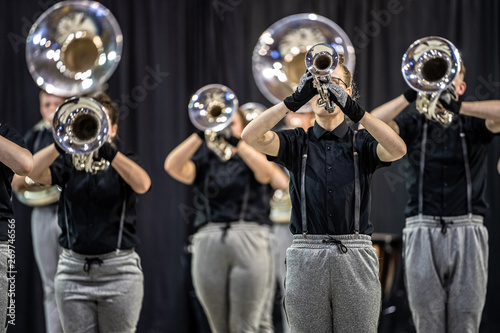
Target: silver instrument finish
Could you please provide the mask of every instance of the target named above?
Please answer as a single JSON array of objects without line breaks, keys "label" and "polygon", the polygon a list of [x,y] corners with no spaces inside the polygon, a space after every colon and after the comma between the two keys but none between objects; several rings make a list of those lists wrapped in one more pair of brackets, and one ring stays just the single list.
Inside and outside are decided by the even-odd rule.
[{"label": "silver instrument finish", "polygon": [[305,59],[306,68],[313,76],[316,88],[321,97],[318,103],[320,106],[324,106],[329,113],[333,112],[335,108],[335,104],[329,100],[329,96],[328,85],[333,84],[330,74],[338,67],[339,59],[337,52],[331,45],[324,43],[319,43],[310,48],[306,54]]},{"label": "silver instrument finish", "polygon": [[117,66],[121,58],[123,36],[120,28],[116,20],[110,11],[99,3],[92,1],[63,1],[56,4],[43,13],[36,21],[30,29],[26,43],[26,59],[29,71],[37,85],[51,94],[67,97],[78,95],[82,95],[95,90],[107,81]]},{"label": "silver instrument finish", "polygon": [[449,89],[452,90],[451,94],[454,95],[454,90],[453,83],[457,76],[459,75],[462,61],[458,49],[449,41],[441,37],[431,36],[416,40],[408,49],[403,56],[401,68],[403,77],[409,86],[418,92],[416,104],[417,110],[424,115],[430,120],[438,122],[445,127],[449,126],[453,119],[453,113],[447,110],[440,112],[436,110],[440,96]]},{"label": "silver instrument finish", "polygon": [[188,112],[191,121],[196,128],[205,132],[205,140],[208,147],[217,154],[222,161],[226,161],[230,159],[232,155],[232,146],[217,133],[227,129],[236,113],[239,105],[237,97],[231,89],[221,84],[210,84],[201,88],[192,96],[188,106]]},{"label": "silver instrument finish", "polygon": [[[330,44],[339,54],[343,54],[345,59],[344,64],[353,73],[355,65],[355,51],[353,45],[345,32],[335,23],[329,19],[313,13],[304,13],[285,17],[271,25],[260,37],[254,49],[252,57],[252,66],[254,79],[259,90],[272,104],[276,104],[293,93],[306,69],[304,62],[304,56],[311,47],[320,43]],[[298,112],[306,111],[303,106]]]}]

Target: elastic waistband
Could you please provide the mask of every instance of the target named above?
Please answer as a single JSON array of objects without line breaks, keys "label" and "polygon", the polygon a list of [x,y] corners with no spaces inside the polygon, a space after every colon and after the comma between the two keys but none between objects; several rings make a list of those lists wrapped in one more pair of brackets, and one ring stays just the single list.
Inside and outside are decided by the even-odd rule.
[{"label": "elastic waistband", "polygon": [[241,222],[238,221],[234,222],[230,222],[229,224],[224,222],[211,222],[205,225],[198,230],[198,232],[208,233],[209,232],[220,232],[229,226],[229,229],[238,230],[260,230],[264,229],[266,230],[270,230],[270,226],[261,224],[256,222]]},{"label": "elastic waistband", "polygon": [[484,216],[476,215],[447,216],[439,217],[441,216],[431,216],[423,215],[421,216],[417,215],[406,218],[406,227],[415,226],[420,226],[441,227],[444,223],[448,225],[448,227],[461,227],[469,225],[483,224]]},{"label": "elastic waistband", "polygon": [[[297,234],[293,236],[293,240],[292,247],[296,246],[297,247],[320,248],[337,244],[339,242],[344,245],[348,247],[364,248],[365,247],[372,247],[371,236],[363,234],[355,235],[356,234],[342,235],[320,235],[314,234],[310,235],[306,235],[306,239],[302,234]],[[336,242],[332,242],[333,239]]]},{"label": "elastic waistband", "polygon": [[90,255],[80,254],[73,251],[67,249],[63,249],[62,255],[68,257],[84,261],[87,259],[98,258],[102,260],[109,259],[111,259],[123,257],[131,254],[135,252],[135,250],[133,249],[128,249],[117,251],[110,252],[102,254],[96,255]]}]

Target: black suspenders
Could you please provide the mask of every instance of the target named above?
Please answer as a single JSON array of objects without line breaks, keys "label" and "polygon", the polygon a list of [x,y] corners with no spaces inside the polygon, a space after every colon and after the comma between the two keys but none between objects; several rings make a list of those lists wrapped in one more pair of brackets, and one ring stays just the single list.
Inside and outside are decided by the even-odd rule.
[{"label": "black suspenders", "polygon": [[[356,143],[356,137],[357,131],[353,131],[353,139],[352,143],[353,147],[354,171],[355,178],[354,199],[355,204],[354,207],[354,231],[355,235],[359,235],[360,223],[360,202],[361,198],[360,187],[359,162],[358,150]],[[302,233],[304,238],[308,238],[306,236],[308,232],[307,225],[306,201],[305,184],[305,177],[307,162],[309,141],[306,135],[306,140],[303,147],[302,151],[301,174],[301,205],[302,227]]]},{"label": "black suspenders", "polygon": [[[124,226],[125,216],[127,197],[125,191],[124,193],[124,198],[122,206],[120,221],[119,225],[119,229],[116,248],[116,253],[119,253],[120,251]],[[68,246],[70,251],[73,251],[73,249],[70,237],[68,219],[66,207],[66,199],[64,193],[62,196],[62,201],[64,212],[65,223],[66,229],[66,235],[68,242]]]},{"label": "black suspenders", "polygon": [[[469,163],[465,135],[461,118],[459,117],[458,121],[460,129],[460,134],[465,171],[466,175],[467,189],[467,204],[468,214],[471,218],[472,214],[472,185],[470,169],[470,165]],[[425,166],[425,160],[427,140],[428,124],[428,120],[424,119],[422,140],[421,144],[420,165],[419,184],[418,205],[418,213],[420,217],[423,215],[423,182]]]}]

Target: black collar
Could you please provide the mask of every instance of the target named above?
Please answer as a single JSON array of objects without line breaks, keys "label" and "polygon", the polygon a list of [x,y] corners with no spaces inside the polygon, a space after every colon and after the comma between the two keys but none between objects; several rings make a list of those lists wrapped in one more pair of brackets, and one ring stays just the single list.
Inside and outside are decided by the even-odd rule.
[{"label": "black collar", "polygon": [[316,138],[320,139],[331,140],[335,138],[343,138],[347,132],[348,128],[347,124],[344,120],[342,123],[338,125],[335,129],[330,132],[323,128],[316,122],[314,123],[313,132],[316,137]]}]

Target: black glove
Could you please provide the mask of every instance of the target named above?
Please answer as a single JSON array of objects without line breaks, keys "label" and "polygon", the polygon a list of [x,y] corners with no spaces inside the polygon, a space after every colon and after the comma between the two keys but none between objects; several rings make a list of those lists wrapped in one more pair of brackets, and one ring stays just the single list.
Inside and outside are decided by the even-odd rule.
[{"label": "black glove", "polygon": [[299,85],[293,94],[284,99],[284,104],[289,110],[294,112],[300,109],[304,105],[313,97],[318,93],[316,89],[313,85],[314,80],[312,74],[306,70],[306,71],[300,80]]},{"label": "black glove", "polygon": [[240,139],[237,138],[231,135],[232,136],[226,137],[225,138],[225,139],[231,146],[236,147],[238,144],[240,140]]},{"label": "black glove", "polygon": [[403,94],[406,100],[410,103],[411,103],[415,102],[417,98],[417,94],[418,94],[416,90],[409,88]]},{"label": "black glove", "polygon": [[340,107],[340,108],[344,113],[347,116],[355,123],[359,122],[363,117],[366,111],[355,102],[351,98],[343,88],[337,84],[331,83],[328,87],[330,100]]},{"label": "black glove", "polygon": [[98,152],[98,156],[110,162],[111,163],[115,157],[118,152],[118,149],[113,145],[108,142],[105,142],[101,147]]},{"label": "black glove", "polygon": [[196,130],[195,133],[202,141],[205,141],[205,135],[204,131],[200,130]]},{"label": "black glove", "polygon": [[60,154],[64,155],[64,154],[68,153],[66,151],[62,149],[60,145],[54,140],[54,145],[56,149],[59,153]]},{"label": "black glove", "polygon": [[462,102],[457,99],[454,85],[453,85],[449,87],[449,88],[442,92],[439,98],[439,101],[443,107],[447,110],[451,111],[453,113],[458,114],[460,110]]}]

